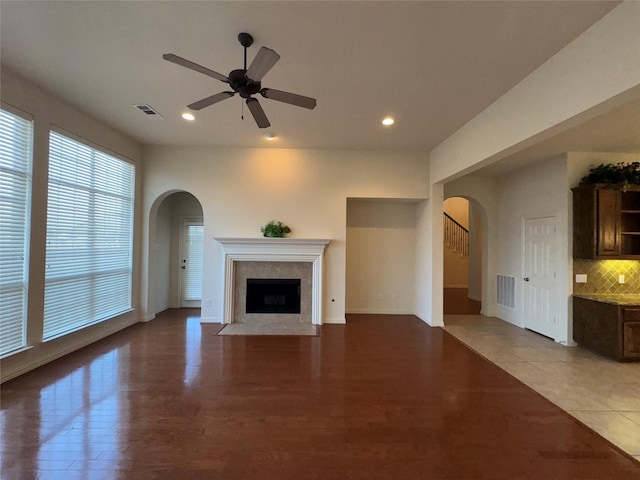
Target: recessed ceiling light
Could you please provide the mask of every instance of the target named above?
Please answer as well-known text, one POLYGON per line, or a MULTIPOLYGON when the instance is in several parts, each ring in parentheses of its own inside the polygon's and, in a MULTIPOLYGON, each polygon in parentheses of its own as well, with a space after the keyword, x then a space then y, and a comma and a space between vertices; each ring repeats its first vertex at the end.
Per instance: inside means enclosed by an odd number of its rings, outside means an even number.
POLYGON ((272 133, 268 132, 264 134, 264 137, 268 140, 274 140, 276 136, 272 133))
POLYGON ((188 121, 193 121, 195 120, 195 116, 192 114, 187 112, 182 114, 182 118, 188 121))
POLYGON ((386 117, 382 120, 382 124, 386 126, 390 126, 390 125, 394 124, 394 119, 391 117, 386 117))

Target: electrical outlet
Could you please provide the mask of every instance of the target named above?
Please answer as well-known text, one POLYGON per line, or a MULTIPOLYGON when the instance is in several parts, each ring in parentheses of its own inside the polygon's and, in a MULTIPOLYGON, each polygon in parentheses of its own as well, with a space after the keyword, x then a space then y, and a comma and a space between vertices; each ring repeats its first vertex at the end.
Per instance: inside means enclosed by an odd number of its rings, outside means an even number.
POLYGON ((578 283, 587 283, 587 274, 576 274, 575 277, 575 282, 578 283))
POLYGON ((620 274, 618 277, 618 283, 620 284, 624 284, 625 282, 625 276, 624 274, 620 274))
POLYGON ((211 299, 206 299, 205 302, 205 306, 210 307, 211 305, 211 299))

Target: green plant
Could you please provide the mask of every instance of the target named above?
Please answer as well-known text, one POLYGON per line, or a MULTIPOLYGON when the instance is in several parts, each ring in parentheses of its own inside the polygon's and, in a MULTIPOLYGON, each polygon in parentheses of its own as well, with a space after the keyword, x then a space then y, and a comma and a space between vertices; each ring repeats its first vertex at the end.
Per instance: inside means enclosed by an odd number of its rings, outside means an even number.
POLYGON ((590 169, 588 174, 580 180, 580 185, 600 183, 607 184, 619 184, 624 186, 635 185, 640 185, 640 162, 624 163, 623 162, 612 164, 601 164, 590 169))
POLYGON ((291 228, 279 221, 276 223, 273 219, 267 223, 267 224, 260 228, 261 232, 262 232, 264 237, 284 238, 286 234, 291 233, 291 228))

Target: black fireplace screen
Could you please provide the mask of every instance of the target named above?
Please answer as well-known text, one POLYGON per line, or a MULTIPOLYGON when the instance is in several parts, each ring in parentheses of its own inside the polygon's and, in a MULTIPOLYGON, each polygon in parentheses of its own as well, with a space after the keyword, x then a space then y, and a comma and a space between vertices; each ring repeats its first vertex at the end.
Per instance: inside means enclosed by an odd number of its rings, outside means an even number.
POLYGON ((301 283, 300 279, 247 279, 246 313, 283 313, 300 314, 300 295, 301 283))

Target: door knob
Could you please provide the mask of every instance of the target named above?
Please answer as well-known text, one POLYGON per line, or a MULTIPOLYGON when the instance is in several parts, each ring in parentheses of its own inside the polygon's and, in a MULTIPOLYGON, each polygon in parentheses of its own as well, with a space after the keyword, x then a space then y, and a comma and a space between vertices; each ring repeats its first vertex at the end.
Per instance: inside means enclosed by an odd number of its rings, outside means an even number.
POLYGON ((524 280, 524 281, 529 282, 530 278, 529 280, 529 277, 525 277, 524 280))

